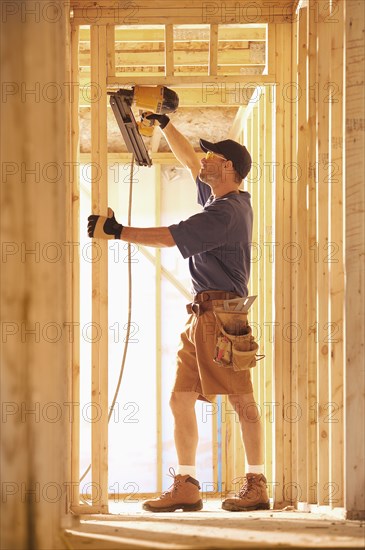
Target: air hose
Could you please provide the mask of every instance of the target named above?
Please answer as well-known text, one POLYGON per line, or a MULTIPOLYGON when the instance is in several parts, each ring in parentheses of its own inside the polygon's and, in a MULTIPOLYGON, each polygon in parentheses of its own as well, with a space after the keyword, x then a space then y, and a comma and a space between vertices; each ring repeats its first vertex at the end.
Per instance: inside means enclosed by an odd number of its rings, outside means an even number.
MULTIPOLYGON (((127 328, 125 342, 121 364, 118 380, 114 395, 108 416, 108 424, 113 413, 118 396, 124 371, 128 348, 129 339, 131 327, 132 301, 132 292, 131 251, 131 243, 128 242, 127 252, 128 262, 128 307, 127 328)), ((128 226, 132 225, 131 224, 132 203, 133 187, 134 161, 134 155, 132 155, 130 170, 129 190, 128 213, 128 226)), ((81 483, 91 469, 91 463, 89 465, 81 477, 79 481, 81 483)))

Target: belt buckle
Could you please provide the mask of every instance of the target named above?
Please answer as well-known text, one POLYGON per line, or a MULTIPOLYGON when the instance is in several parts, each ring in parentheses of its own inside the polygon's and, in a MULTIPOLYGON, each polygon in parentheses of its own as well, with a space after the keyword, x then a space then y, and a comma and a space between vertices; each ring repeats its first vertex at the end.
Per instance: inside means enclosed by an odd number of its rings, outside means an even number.
POLYGON ((191 308, 194 314, 198 316, 200 315, 200 305, 199 303, 195 303, 193 302, 191 306, 191 308))
POLYGON ((200 296, 201 300, 199 300, 199 304, 201 301, 202 303, 206 301, 210 300, 211 297, 210 296, 209 292, 205 291, 203 291, 200 296))

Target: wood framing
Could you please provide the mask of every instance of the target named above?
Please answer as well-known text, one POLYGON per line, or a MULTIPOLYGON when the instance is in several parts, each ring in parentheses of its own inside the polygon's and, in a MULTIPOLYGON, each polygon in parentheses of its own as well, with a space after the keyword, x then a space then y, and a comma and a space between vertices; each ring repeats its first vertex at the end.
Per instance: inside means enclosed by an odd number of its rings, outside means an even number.
MULTIPOLYGON (((102 240, 96 240, 94 244, 100 251, 100 259, 92 265, 92 321, 99 330, 98 337, 93 336, 92 349, 92 390, 91 401, 94 407, 92 422, 92 454, 91 458, 92 472, 92 504, 100 506, 102 511, 107 512, 108 508, 108 368, 108 344, 106 328, 108 324, 108 241, 102 240)), ((107 100, 106 89, 107 67, 107 33, 105 25, 91 27, 91 76, 93 82, 98 82, 99 90, 93 89, 93 101, 91 105, 92 165, 92 214, 98 214, 107 215, 108 182, 107 177, 107 100)))
POLYGON ((307 338, 308 376, 308 413, 309 417, 308 430, 307 474, 308 484, 308 504, 317 503, 318 493, 317 468, 317 459, 318 455, 317 440, 318 407, 317 392, 317 304, 316 276, 317 250, 316 225, 317 221, 316 204, 316 191, 318 182, 316 149, 317 137, 316 129, 317 101, 315 84, 317 80, 317 49, 316 45, 317 29, 317 23, 314 6, 308 5, 307 30, 308 56, 308 82, 307 87, 308 91, 308 161, 306 167, 306 176, 308 183, 307 244, 308 250, 307 273, 307 300, 308 306, 307 311, 308 327, 306 332, 307 338))
POLYGON ((330 65, 328 61, 328 53, 331 43, 331 34, 327 32, 327 26, 325 15, 329 15, 329 6, 324 15, 318 22, 318 32, 319 42, 317 58, 318 68, 317 136, 318 142, 317 149, 318 177, 316 194, 317 212, 317 242, 320 255, 324 254, 323 261, 317 261, 317 301, 318 305, 317 320, 318 325, 317 356, 318 410, 317 440, 318 456, 318 505, 328 505, 329 453, 329 430, 327 405, 330 401, 328 393, 329 371, 329 323, 328 310, 329 288, 328 254, 329 248, 329 222, 328 218, 329 182, 329 102, 325 100, 327 86, 330 81, 330 65))
POLYGON ((213 76, 217 75, 218 63, 218 24, 211 24, 210 27, 209 50, 209 59, 208 72, 209 76, 213 76))
POLYGON ((276 99, 276 160, 277 164, 275 184, 275 212, 276 216, 275 225, 275 233, 277 245, 275 255, 275 311, 276 311, 274 336, 275 342, 274 369, 274 400, 278 405, 275 417, 275 460, 273 474, 277 484, 274 489, 274 506, 279 507, 292 502, 291 443, 290 408, 291 384, 291 347, 290 342, 291 336, 287 329, 291 322, 290 309, 291 267, 289 258, 286 254, 287 245, 291 240, 290 208, 291 204, 291 189, 287 181, 287 169, 291 162, 291 136, 288 129, 291 128, 291 107, 286 94, 286 86, 291 80, 291 28, 283 25, 276 25, 275 35, 276 53, 276 76, 277 80, 276 99))
POLYGON ((335 86, 333 100, 330 104, 331 110, 331 152, 330 165, 331 175, 330 198, 331 209, 330 216, 330 239, 332 250, 336 252, 336 256, 330 264, 331 339, 330 364, 329 368, 330 376, 331 403, 329 411, 331 415, 330 434, 330 461, 329 468, 330 476, 329 481, 332 485, 329 504, 333 507, 344 508, 344 368, 346 364, 345 355, 344 314, 345 284, 344 241, 343 237, 345 220, 344 205, 344 181, 345 175, 343 127, 344 111, 344 73, 343 69, 344 35, 345 3, 342 1, 332 5, 332 10, 336 10, 336 23, 332 24, 331 31, 331 84, 335 86))
POLYGON ((173 31, 173 27, 170 23, 169 25, 165 25, 165 60, 164 58, 165 64, 165 76, 170 77, 174 75, 174 52, 173 31))
MULTIPOLYGON (((164 27, 154 28, 156 14, 145 3, 135 12, 113 13, 113 5, 109 1, 95 3, 86 11, 74 2, 74 24, 92 18, 91 29, 80 28, 81 47, 80 88, 93 80, 100 83, 103 99, 92 106, 92 155, 82 154, 79 159, 101 165, 105 174, 108 161, 130 162, 130 154, 106 153, 106 90, 123 86, 164 84, 176 88, 183 107, 239 106, 228 137, 244 143, 251 153, 255 165, 244 186, 251 193, 254 212, 253 253, 250 293, 260 296, 252 311, 252 319, 258 328, 261 352, 267 357, 251 374, 264 425, 266 475, 273 488, 270 492, 276 509, 292 503, 308 511, 314 504, 324 511, 345 506, 350 502, 354 516, 361 515, 355 485, 344 499, 347 474, 343 436, 345 406, 353 412, 352 403, 360 404, 351 392, 345 401, 343 358, 356 363, 357 357, 349 354, 344 319, 345 282, 343 233, 354 222, 345 219, 344 123, 349 120, 346 137, 359 139, 357 130, 362 131, 362 118, 348 117, 344 103, 344 47, 359 47, 360 24, 349 32, 344 43, 344 24, 349 25, 343 2, 309 1, 289 4, 281 2, 256 3, 261 11, 257 23, 268 22, 268 26, 237 28, 242 21, 233 21, 236 4, 231 2, 207 7, 206 22, 198 12, 200 2, 183 1, 178 8, 169 2, 156 2, 164 27), (252 65, 249 41, 266 42, 265 64, 252 65), (224 22, 217 11, 227 8, 227 17, 224 22), (188 64, 193 61, 201 65, 195 73, 188 64), (266 74, 244 74, 248 67, 266 74), (150 64, 149 68, 139 66, 144 60, 150 64), (184 28, 179 27, 184 9, 184 28), (129 23, 141 27, 129 30, 129 23)), ((239 427, 227 398, 222 398, 219 414, 213 416, 213 481, 218 484, 220 471, 223 491, 235 490, 234 480, 240 476, 245 458, 239 427)), ((160 132, 154 132, 151 157, 155 165, 155 201, 156 225, 160 223, 161 190, 158 184, 161 164, 175 163, 172 153, 158 153, 160 132)), ((160 256, 141 246, 141 253, 156 267, 156 296, 159 303, 161 278, 165 277, 189 299, 189 293, 173 275, 161 265, 160 256)), ((95 293, 101 280, 101 289, 106 289, 106 267, 94 266, 94 319, 105 318, 105 301, 95 293)), ((100 450, 105 453, 104 426, 94 429, 93 465, 105 487, 106 471, 98 456, 100 450)), ((100 184, 93 179, 93 211, 106 211, 106 183, 100 184)), ((157 483, 159 492, 162 485, 160 465, 162 461, 161 408, 157 405, 157 483)), ((161 332, 156 331, 157 399, 161 396, 160 380, 161 332)), ((96 393, 107 382, 98 367, 94 368, 93 389, 96 393)), ((94 345, 93 368, 106 354, 105 344, 94 345)), ((354 467, 360 460, 355 452, 347 454, 348 463, 354 467)), ((355 392, 353 375, 347 372, 350 389, 355 392)), ((351 9, 357 11, 359 4, 351 0, 351 9)), ((347 267, 357 270, 348 256, 347 267)), ((354 96, 354 102, 359 110, 359 95, 354 96)), ((361 181, 354 169, 354 181, 361 181)), ((357 75, 352 64, 350 74, 357 75)), ((360 203, 363 195, 357 190, 360 203)), ((105 503, 96 503, 99 510, 105 503)))
POLYGON ((182 0, 178 5, 172 0, 156 0, 149 4, 147 2, 142 5, 132 3, 116 4, 114 0, 102 0, 86 5, 83 0, 71 0, 73 22, 77 25, 103 25, 107 24, 122 25, 160 25, 162 20, 166 24, 217 24, 223 21, 227 24, 278 23, 291 23, 295 3, 289 4, 287 0, 258 0, 252 5, 248 6, 243 3, 238 3, 234 0, 227 0, 223 3, 205 2, 201 0, 182 0))
MULTIPOLYGON (((162 275, 161 252, 160 248, 155 250, 155 278, 156 300, 156 416, 157 434, 156 448, 157 452, 156 461, 156 466, 157 492, 162 492, 162 454, 163 450, 162 429, 162 341, 161 318, 162 317, 161 304, 162 293, 161 291, 162 275)), ((155 223, 156 227, 161 226, 161 165, 157 164, 154 169, 155 199, 155 223)))
POLYGON ((365 483, 364 474, 365 470, 363 450, 365 445, 364 412, 364 327, 365 311, 364 250, 365 216, 364 175, 365 171, 364 158, 364 113, 365 95, 363 82, 365 72, 364 45, 365 5, 361 0, 347 0, 346 5, 346 79, 347 83, 346 98, 346 181, 345 186, 346 206, 345 231, 346 239, 346 308, 346 372, 345 393, 346 413, 345 436, 346 445, 345 458, 346 484, 345 503, 348 519, 365 519, 365 483))
MULTIPOLYGON (((149 43, 163 43, 165 39, 165 32, 163 28, 152 27, 129 28, 125 26, 122 28, 112 25, 115 29, 115 42, 132 43, 138 42, 149 43)), ((256 24, 252 25, 248 24, 243 27, 239 26, 225 27, 219 29, 219 42, 248 41, 260 41, 264 42, 266 39, 266 29, 264 24, 259 28, 256 24)), ((200 27, 196 29, 193 27, 189 29, 176 27, 174 29, 173 38, 175 43, 186 41, 188 36, 189 40, 194 41, 205 39, 209 41, 209 30, 200 27)), ((90 29, 87 27, 80 27, 80 42, 88 42, 90 39, 90 29)))
MULTIPOLYGON (((79 226, 80 199, 79 186, 79 152, 80 148, 79 137, 79 94, 77 88, 79 80, 78 58, 79 38, 79 27, 71 27, 71 80, 74 84, 71 108, 71 153, 73 166, 72 177, 71 212, 72 242, 80 243, 79 226)), ((75 406, 73 412, 73 417, 71 427, 71 485, 72 489, 70 501, 71 507, 78 506, 80 494, 79 488, 80 470, 80 406, 75 406)), ((76 329, 73 334, 72 351, 71 391, 72 403, 80 404, 80 332, 76 329)), ((79 327, 80 321, 80 257, 78 247, 74 254, 72 268, 72 321, 79 327)))
POLYGON ((307 309, 308 268, 307 261, 308 248, 307 243, 307 225, 308 221, 307 202, 307 148, 308 138, 307 115, 307 75, 306 68, 308 52, 307 47, 307 9, 302 9, 300 13, 297 36, 297 58, 295 59, 297 76, 297 85, 300 92, 296 106, 296 136, 294 143, 298 169, 296 184, 293 191, 293 242, 297 247, 299 259, 294 265, 293 276, 293 298, 292 309, 293 319, 298 328, 300 337, 293 344, 293 363, 296 378, 293 393, 293 399, 301 414, 297 421, 293 426, 293 444, 296 454, 296 479, 299 487, 298 501, 308 502, 307 487, 308 400, 307 372, 307 347, 308 339, 307 328, 308 324, 307 309))

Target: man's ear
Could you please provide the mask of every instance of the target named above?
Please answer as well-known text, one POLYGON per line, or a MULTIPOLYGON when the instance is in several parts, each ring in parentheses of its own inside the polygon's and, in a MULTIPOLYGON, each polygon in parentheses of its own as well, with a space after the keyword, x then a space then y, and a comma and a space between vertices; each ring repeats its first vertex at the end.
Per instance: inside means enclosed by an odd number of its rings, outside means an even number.
POLYGON ((233 164, 231 160, 226 160, 225 163, 226 169, 231 170, 233 170, 233 164))

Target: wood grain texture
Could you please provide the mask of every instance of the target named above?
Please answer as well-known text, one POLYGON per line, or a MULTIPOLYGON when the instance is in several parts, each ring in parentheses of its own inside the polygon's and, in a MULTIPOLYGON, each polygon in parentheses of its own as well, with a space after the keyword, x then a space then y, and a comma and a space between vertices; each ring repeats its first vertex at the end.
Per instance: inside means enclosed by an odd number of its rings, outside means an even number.
POLYGON ((1 401, 7 410, 1 428, 1 548, 61 548, 59 533, 66 509, 65 483, 69 480, 67 452, 70 438, 67 403, 69 399, 68 380, 70 352, 69 335, 66 323, 71 321, 67 287, 69 273, 66 267, 68 249, 65 245, 69 236, 66 226, 66 192, 69 174, 65 169, 69 160, 69 125, 68 87, 64 83, 70 81, 65 10, 57 24, 22 16, 22 10, 18 5, 14 14, 1 20, 1 81, 13 86, 13 93, 1 102, 1 161, 7 171, 1 180, 1 241, 6 244, 6 255, 2 258, 1 281, 1 319, 6 338, 1 341, 1 401), (43 92, 52 83, 61 92, 58 101, 52 103, 43 92), (23 95, 20 88, 25 86, 33 92, 23 95))
POLYGON ((345 505, 349 519, 364 519, 365 515, 364 474, 365 470, 363 449, 365 445, 364 410, 364 322, 365 315, 364 292, 364 253, 365 218, 364 211, 365 194, 364 175, 365 171, 364 158, 364 106, 365 102, 364 85, 365 64, 364 59, 364 38, 365 4, 360 0, 349 0, 346 4, 346 181, 345 185, 346 201, 345 239, 346 245, 346 359, 346 424, 345 428, 346 448, 346 484, 345 505))
MULTIPOLYGON (((107 512, 108 499, 108 351, 108 242, 104 240, 94 241, 94 246, 100 247, 100 259, 92 264, 92 321, 99 332, 97 337, 93 334, 92 351, 92 386, 91 401, 93 405, 92 432, 92 505, 101 506, 107 512)), ((98 83, 98 89, 93 89, 93 93, 98 93, 91 105, 92 185, 92 213, 106 215, 108 204, 107 155, 107 98, 106 91, 107 65, 106 26, 92 26, 91 31, 91 71, 92 81, 98 83)))

